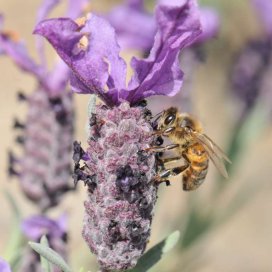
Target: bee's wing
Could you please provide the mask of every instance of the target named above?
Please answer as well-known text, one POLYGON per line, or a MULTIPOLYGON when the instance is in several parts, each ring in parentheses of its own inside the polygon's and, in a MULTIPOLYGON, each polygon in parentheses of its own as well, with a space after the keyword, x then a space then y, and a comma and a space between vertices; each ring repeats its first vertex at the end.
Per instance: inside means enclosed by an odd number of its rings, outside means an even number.
POLYGON ((201 144, 203 145, 209 156, 209 157, 212 161, 221 174, 226 178, 228 178, 228 174, 224 163, 224 160, 230 163, 232 163, 231 162, 224 152, 206 135, 201 133, 193 132, 192 133, 197 141, 201 144))

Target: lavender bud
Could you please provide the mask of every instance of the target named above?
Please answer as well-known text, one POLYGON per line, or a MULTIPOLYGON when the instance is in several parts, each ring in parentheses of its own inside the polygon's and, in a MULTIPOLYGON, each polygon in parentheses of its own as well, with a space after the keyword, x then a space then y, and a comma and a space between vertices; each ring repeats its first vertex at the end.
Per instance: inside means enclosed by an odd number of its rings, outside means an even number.
MULTIPOLYGON (((151 223, 153 216, 153 210, 157 196, 157 186, 152 182, 152 178, 155 173, 155 156, 143 151, 151 145, 153 140, 151 124, 144 118, 145 107, 130 107, 128 103, 123 103, 118 107, 107 109, 101 105, 97 106, 95 115, 96 121, 89 129, 89 146, 86 152, 88 159, 84 161, 84 166, 79 166, 78 158, 83 156, 82 148, 75 144, 75 158, 76 165, 74 174, 77 180, 81 179, 88 185, 88 198, 85 202, 85 211, 83 231, 83 236, 91 251, 96 254, 101 267, 106 270, 124 270, 134 267, 145 249, 150 233, 151 223), (94 140, 93 134, 97 135, 94 140)), ((89 117, 92 119, 94 115, 89 117)))

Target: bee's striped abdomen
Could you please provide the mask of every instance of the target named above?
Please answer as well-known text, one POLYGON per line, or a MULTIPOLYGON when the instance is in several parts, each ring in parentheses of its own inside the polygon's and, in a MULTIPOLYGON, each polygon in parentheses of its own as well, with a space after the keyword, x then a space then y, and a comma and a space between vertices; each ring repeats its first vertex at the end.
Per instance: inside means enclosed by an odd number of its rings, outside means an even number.
POLYGON ((197 143, 187 148, 189 149, 187 150, 186 154, 185 154, 190 164, 188 168, 184 171, 183 176, 183 189, 187 191, 197 189, 203 182, 207 174, 209 161, 208 156, 203 146, 197 143))

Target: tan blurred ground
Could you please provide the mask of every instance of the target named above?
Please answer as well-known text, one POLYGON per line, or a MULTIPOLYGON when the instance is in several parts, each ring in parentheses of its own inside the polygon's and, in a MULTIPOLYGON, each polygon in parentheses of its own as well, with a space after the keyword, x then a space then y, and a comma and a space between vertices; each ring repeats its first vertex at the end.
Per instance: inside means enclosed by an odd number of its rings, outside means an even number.
MULTIPOLYGON (((229 185, 229 190, 219 206, 214 208, 220 210, 243 183, 245 187, 255 184, 263 188, 256 198, 252 198, 248 205, 223 226, 210 234, 201 242, 201 249, 204 253, 204 264, 194 271, 209 272, 267 272, 272 271, 271 255, 272 251, 272 203, 271 199, 272 189, 271 181, 272 139, 271 125, 247 151, 235 176, 229 185)), ((32 214, 35 210, 32 205, 21 194, 16 180, 9 180, 6 175, 6 155, 9 148, 15 149, 19 153, 20 149, 14 146, 13 140, 15 136, 11 128, 12 118, 17 115, 23 121, 27 106, 18 104, 16 100, 16 91, 21 89, 30 94, 35 89, 35 83, 31 77, 20 72, 7 57, 0 57, 0 80, 1 84, 0 101, 0 182, 1 190, 0 243, 0 257, 4 254, 10 234, 12 219, 10 208, 2 192, 8 190, 16 200, 24 216, 32 214)), ((193 83, 195 112, 202 120, 209 135, 223 146, 232 128, 232 121, 236 117, 233 102, 225 92, 226 79, 223 73, 225 69, 220 62, 215 62, 216 56, 212 56, 206 65, 200 65, 193 83)), ((180 183, 175 183, 169 188, 161 187, 153 228, 150 246, 156 243, 166 235, 177 228, 183 219, 182 214, 186 211, 188 194, 182 192, 180 183)), ((81 237, 81 228, 85 193, 83 185, 76 194, 67 196, 59 209, 51 213, 58 215, 61 210, 69 211, 70 217, 71 242, 70 247, 72 265, 77 270, 82 266, 90 269, 95 261, 81 237)), ((39 1, 0 0, 0 8, 6 17, 5 28, 14 29, 25 39, 31 53, 34 57, 34 39, 31 33, 34 26, 34 17, 39 1)), ((234 1, 221 0, 227 7, 227 3, 233 7, 226 10, 230 19, 227 26, 224 30, 226 37, 230 36, 229 32, 233 32, 232 43, 223 43, 227 40, 221 40, 222 59, 226 50, 233 50, 239 46, 247 35, 252 35, 256 30, 255 23, 247 18, 251 11, 235 9, 234 1)), ((76 138, 84 142, 85 138, 84 129, 85 124, 87 96, 76 96, 77 120, 77 133, 76 138)), ((176 264, 179 260, 179 254, 173 252, 154 270, 159 271, 180 271, 176 264)), ((204 198, 213 186, 214 168, 209 173, 206 183, 198 191, 194 193, 197 198, 204 198)), ((103 3, 110 4, 114 1, 99 1, 99 8, 103 7, 103 3)), ((61 14, 60 9, 54 14, 61 14)), ((48 54, 53 56, 52 49, 48 54)), ((198 254, 194 261, 198 261, 198 254)))

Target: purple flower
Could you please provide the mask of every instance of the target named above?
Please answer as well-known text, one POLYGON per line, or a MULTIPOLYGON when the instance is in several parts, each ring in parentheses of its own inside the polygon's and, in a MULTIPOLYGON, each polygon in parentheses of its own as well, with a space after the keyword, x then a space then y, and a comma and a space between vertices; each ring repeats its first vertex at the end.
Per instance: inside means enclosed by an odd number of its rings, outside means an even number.
MULTIPOLYGON (((50 72, 47 67, 44 48, 44 39, 37 37, 37 50, 40 60, 39 64, 34 61, 29 55, 23 41, 20 40, 16 34, 0 29, 0 49, 13 60, 18 67, 34 76, 37 82, 37 88, 30 96, 26 97, 23 93, 19 93, 18 97, 20 101, 25 100, 28 104, 28 112, 25 124, 16 119, 14 122, 14 128, 21 131, 16 140, 19 144, 23 145, 24 151, 23 157, 17 160, 11 152, 9 155, 10 164, 9 169, 9 173, 18 176, 22 190, 28 198, 37 204, 43 210, 47 209, 57 204, 60 200, 63 193, 71 189, 68 183, 70 174, 70 161, 73 132, 73 123, 74 113, 72 96, 71 92, 67 91, 66 87, 69 76, 69 69, 66 64, 62 61, 56 63, 54 68, 50 72)), ((37 18, 37 22, 46 18, 51 11, 59 2, 58 0, 44 0, 42 5, 38 11, 37 18)), ((68 14, 74 18, 80 15, 83 8, 87 1, 83 0, 78 1, 70 0, 68 6, 68 14)))
MULTIPOLYGON (((61 255, 65 259, 67 259, 67 216, 65 215, 60 216, 57 220, 52 220, 45 216, 41 215, 36 215, 28 218, 23 221, 21 227, 24 234, 27 238, 35 242, 39 242, 42 236, 46 235, 50 247, 61 255)), ((42 270, 38 254, 29 248, 26 248, 23 254, 22 261, 20 268, 20 272, 38 271, 36 272, 43 271, 42 270)), ((54 269, 55 272, 59 272, 59 269, 54 269)))
POLYGON ((249 111, 254 107, 256 102, 262 99, 264 107, 268 104, 268 110, 271 110, 269 103, 272 94, 271 89, 271 81, 272 49, 272 42, 270 38, 266 39, 260 40, 253 40, 249 41, 235 57, 234 63, 232 67, 231 78, 231 82, 234 92, 235 96, 242 102, 241 120, 246 117, 249 111))
POLYGON ((252 3, 256 10, 258 14, 260 20, 263 25, 266 32, 268 36, 272 37, 272 15, 271 17, 272 11, 272 1, 268 0, 252 0, 252 3))
POLYGON ((35 215, 28 218, 23 221, 21 227, 22 227, 22 231, 27 238, 33 241, 34 241, 38 242, 43 235, 47 235, 51 238, 61 238, 65 236, 67 231, 67 217, 66 215, 62 215, 58 220, 53 220, 41 215, 35 215))
POLYGON ((0 271, 3 272, 11 272, 10 266, 9 265, 5 260, 0 257, 0 271))
POLYGON ((183 5, 174 7, 163 6, 159 6, 156 12, 156 16, 158 28, 153 47, 148 58, 144 60, 132 58, 131 65, 135 73, 126 86, 126 73, 127 71, 125 61, 119 55, 120 49, 116 41, 114 29, 103 19, 95 15, 90 15, 83 24, 78 24, 70 19, 66 18, 46 20, 37 25, 34 33, 42 35, 47 38, 64 61, 66 62, 73 72, 71 80, 71 84, 75 91, 81 93, 93 93, 98 95, 110 106, 118 105, 124 101, 128 101, 133 104, 140 100, 153 95, 164 95, 173 96, 178 92, 182 84, 183 73, 180 70, 177 59, 179 51, 192 43, 201 33, 198 14, 195 1, 186 1, 183 5))
POLYGON ((127 68, 124 60, 119 56, 120 50, 114 30, 107 21, 93 14, 89 15, 85 21, 75 22, 67 18, 63 18, 43 21, 35 28, 35 33, 46 37, 73 72, 71 79, 71 85, 77 93, 97 94, 106 104, 99 104, 90 112, 88 132, 88 148, 84 151, 79 142, 74 143, 74 160, 75 164, 73 177, 76 184, 81 179, 88 188, 88 198, 85 202, 85 211, 83 231, 83 236, 91 251, 96 254, 101 267, 105 270, 124 270, 134 267, 145 249, 151 230, 154 208, 157 197, 157 185, 153 179, 156 172, 156 162, 154 154, 145 151, 154 143, 153 129, 150 121, 151 113, 147 108, 143 99, 154 95, 164 95, 173 96, 179 91, 183 80, 183 74, 178 65, 178 55, 180 50, 191 44, 201 34, 198 13, 195 0, 188 0, 183 3, 174 7, 166 6, 159 6, 156 11, 157 32, 152 50, 148 58, 143 60, 133 58, 131 62, 134 73, 127 86, 126 81, 127 68))

